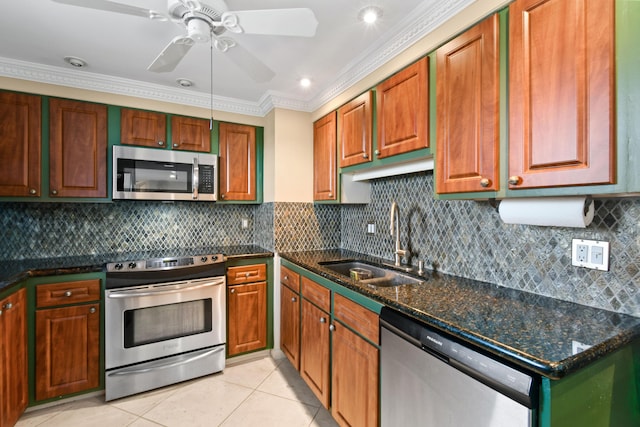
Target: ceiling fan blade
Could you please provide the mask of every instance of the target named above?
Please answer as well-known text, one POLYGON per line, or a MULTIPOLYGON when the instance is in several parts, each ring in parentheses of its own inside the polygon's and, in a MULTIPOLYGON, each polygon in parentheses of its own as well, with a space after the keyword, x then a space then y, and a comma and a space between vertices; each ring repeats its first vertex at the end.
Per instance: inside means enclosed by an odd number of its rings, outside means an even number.
POLYGON ((272 70, 258 58, 240 45, 236 44, 225 52, 225 54, 228 58, 242 69, 255 81, 259 83, 263 83, 272 80, 275 75, 274 71, 272 70))
POLYGON ((86 8, 106 11, 131 15, 146 18, 160 20, 168 20, 168 17, 163 13, 152 10, 120 3, 113 2, 108 0, 52 0, 55 2, 74 6, 78 6, 86 8))
POLYGON ((172 40, 154 60, 149 66, 147 70, 154 72, 168 72, 173 71, 178 64, 195 43, 191 38, 183 36, 177 36, 172 40))
POLYGON ((239 25, 245 33, 252 34, 275 35, 310 37, 315 35, 318 22, 312 10, 307 8, 291 8, 289 9, 278 9, 256 10, 237 11, 231 12, 238 17, 239 25))

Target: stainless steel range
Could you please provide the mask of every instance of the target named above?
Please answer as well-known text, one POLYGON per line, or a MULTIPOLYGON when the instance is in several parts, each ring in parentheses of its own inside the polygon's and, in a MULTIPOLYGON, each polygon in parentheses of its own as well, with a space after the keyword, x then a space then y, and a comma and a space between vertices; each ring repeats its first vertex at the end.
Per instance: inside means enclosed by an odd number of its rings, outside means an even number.
POLYGON ((177 258, 162 258, 121 263, 111 263, 107 265, 105 300, 105 388, 106 401, 221 371, 225 366, 226 323, 225 258, 220 254, 203 255, 177 258))

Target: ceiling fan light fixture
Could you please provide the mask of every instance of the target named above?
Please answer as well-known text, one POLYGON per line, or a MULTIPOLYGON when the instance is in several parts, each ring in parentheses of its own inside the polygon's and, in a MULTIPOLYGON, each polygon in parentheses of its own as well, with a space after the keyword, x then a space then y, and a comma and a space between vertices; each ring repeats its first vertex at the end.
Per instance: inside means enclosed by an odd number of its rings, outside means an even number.
POLYGON ((188 88, 194 86, 194 84, 191 80, 184 78, 179 78, 175 81, 179 84, 178 85, 184 88, 188 88))
POLYGON ((358 19, 368 24, 372 24, 382 17, 383 13, 382 9, 376 6, 367 6, 359 11, 358 15, 358 19))
POLYGON ((64 61, 75 68, 82 68, 87 66, 87 62, 84 60, 80 58, 71 56, 66 56, 68 57, 64 57, 64 61))
POLYGON ((188 21, 187 26, 188 36, 193 40, 200 43, 208 42, 210 39, 211 28, 208 23, 204 20, 199 18, 193 18, 188 21))

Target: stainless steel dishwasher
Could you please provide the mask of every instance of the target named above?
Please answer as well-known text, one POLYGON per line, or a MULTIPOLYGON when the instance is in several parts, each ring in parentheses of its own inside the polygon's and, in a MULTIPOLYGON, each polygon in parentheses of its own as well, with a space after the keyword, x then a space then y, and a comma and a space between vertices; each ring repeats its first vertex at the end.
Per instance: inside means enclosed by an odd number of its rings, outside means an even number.
POLYGON ((380 313, 381 353, 381 427, 401 426, 442 427, 517 427, 534 425, 539 381, 535 376, 515 369, 459 343, 454 339, 392 309, 384 307, 380 313))

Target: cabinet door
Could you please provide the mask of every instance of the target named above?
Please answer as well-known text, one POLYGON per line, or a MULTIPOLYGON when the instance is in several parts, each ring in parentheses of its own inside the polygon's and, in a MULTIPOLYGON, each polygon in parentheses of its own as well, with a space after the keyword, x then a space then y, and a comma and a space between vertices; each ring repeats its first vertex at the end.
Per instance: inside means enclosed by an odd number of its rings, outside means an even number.
POLYGON ((428 93, 428 57, 425 57, 394 75, 380 84, 376 88, 377 134, 378 157, 382 158, 429 147, 429 123, 428 110, 429 106, 428 93))
POLYGON ((107 197, 107 106, 83 102, 59 99, 51 99, 49 103, 50 115, 50 195, 60 197, 107 197))
POLYGON ((296 369, 300 370, 300 361, 299 357, 300 351, 300 306, 299 295, 283 284, 281 286, 281 329, 280 336, 281 340, 280 345, 281 349, 296 369))
POLYGON ((318 201, 327 200, 337 200, 337 188, 336 181, 337 177, 336 160, 336 113, 335 111, 314 122, 314 200, 318 201))
POLYGON ((449 193, 499 190, 499 152, 500 148, 499 129, 499 19, 497 13, 476 25, 440 48, 436 51, 437 67, 437 130, 436 159, 437 164, 436 193, 449 193))
POLYGON ((267 313, 266 282, 229 286, 227 295, 228 311, 228 336, 227 343, 229 356, 263 348, 267 346, 267 313))
POLYGON ((509 189, 615 183, 614 150, 614 0, 591 1, 585 0, 518 0, 510 5, 509 12, 510 27, 509 120, 509 189))
POLYGON ((315 306, 304 298, 302 301, 302 308, 300 364, 300 374, 310 388, 327 409, 329 406, 329 389, 330 385, 329 366, 330 339, 329 330, 329 315, 315 306))
POLYGON ((335 420, 342 426, 360 426, 365 427, 378 425, 379 388, 379 352, 377 348, 360 337, 338 322, 332 333, 332 387, 331 412, 335 420))
POLYGON ((121 144, 154 147, 166 147, 166 115, 161 113, 122 108, 121 113, 121 144))
POLYGON ((209 153, 211 152, 211 137, 210 120, 178 116, 171 116, 171 123, 172 148, 178 150, 195 151, 209 153))
POLYGON ((99 303, 90 305, 74 306, 36 311, 35 388, 35 394, 36 400, 42 400, 91 389, 99 386, 99 317, 99 303))
POLYGON ((40 196, 41 174, 41 98, 37 96, 5 92, 0 92, 0 163, 2 167, 0 174, 0 196, 40 196))
POLYGON ((0 301, 0 426, 13 426, 27 407, 28 399, 26 319, 26 309, 25 290, 22 289, 0 301))
POLYGON ((219 147, 220 182, 219 189, 221 200, 256 200, 256 187, 257 183, 256 174, 256 156, 257 150, 255 128, 251 126, 225 123, 219 123, 219 147))
POLYGON ((372 161, 372 102, 373 92, 369 91, 361 95, 338 109, 338 125, 340 160, 340 167, 344 167, 372 161))

